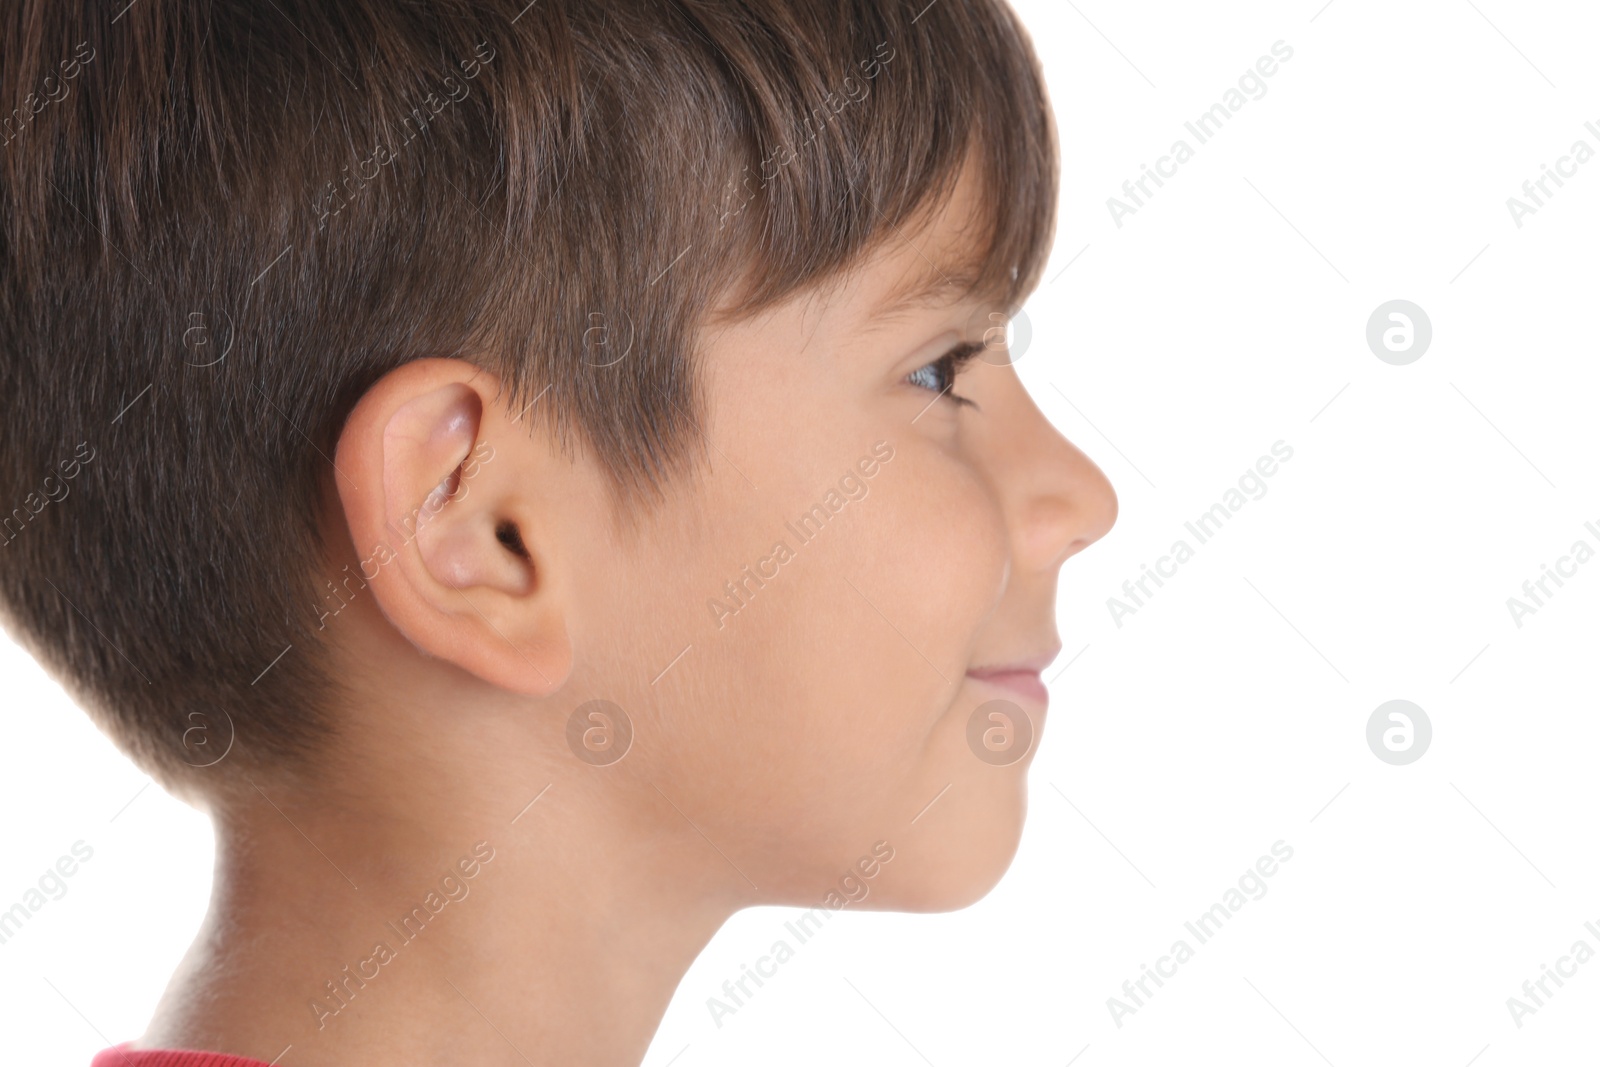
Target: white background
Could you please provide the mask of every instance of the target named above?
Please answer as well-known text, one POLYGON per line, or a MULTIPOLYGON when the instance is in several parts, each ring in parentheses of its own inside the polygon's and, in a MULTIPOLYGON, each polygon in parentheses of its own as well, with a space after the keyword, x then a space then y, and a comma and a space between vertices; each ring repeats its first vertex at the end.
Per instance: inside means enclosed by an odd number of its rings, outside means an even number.
MULTIPOLYGON (((1030 822, 1011 873, 981 904, 948 916, 842 913, 719 1029, 705 1003, 780 936, 788 910, 760 908, 734 918, 686 977, 647 1060, 650 1067, 750 1064, 1439 1064, 1448 1066, 1593 1062, 1600 961, 1588 963, 1518 1029, 1505 1002, 1581 938, 1600 951, 1600 867, 1595 858, 1596 653, 1600 560, 1589 563, 1518 629, 1505 601, 1600 523, 1594 322, 1600 159, 1586 165, 1519 229, 1505 201, 1600 125, 1599 17, 1591 5, 1472 0, 1120 5, 1103 0, 1019 0, 1050 77, 1066 167, 1058 244, 1044 284, 1027 309, 1034 335, 1018 366, 1043 408, 1114 480, 1123 508, 1114 532, 1065 568, 1059 619, 1070 666, 1052 682, 1054 709, 1032 770, 1030 822), (1160 556, 1279 439, 1294 458, 1138 612, 1115 625, 1105 601, 1160 556), (1295 850, 1266 886, 1119 1028, 1106 1003, 1177 939, 1279 839, 1295 850), (1430 750, 1408 767, 1382 763, 1366 745, 1368 715, 1394 697, 1423 706, 1435 730, 1430 750), (1432 347, 1406 367, 1380 362, 1365 344, 1367 317, 1396 297, 1420 304, 1433 322, 1432 347), (1281 39, 1295 54, 1208 144, 1184 130, 1281 39), (1197 153, 1119 229, 1105 202, 1182 136, 1197 153)), ((0 640, 6 746, 0 754, 0 907, 11 905, 80 838, 95 855, 0 953, 0 998, 6 1062, 83 1067, 100 1046, 137 1035, 204 911, 212 849, 208 826, 118 755, 24 654, 0 640)))

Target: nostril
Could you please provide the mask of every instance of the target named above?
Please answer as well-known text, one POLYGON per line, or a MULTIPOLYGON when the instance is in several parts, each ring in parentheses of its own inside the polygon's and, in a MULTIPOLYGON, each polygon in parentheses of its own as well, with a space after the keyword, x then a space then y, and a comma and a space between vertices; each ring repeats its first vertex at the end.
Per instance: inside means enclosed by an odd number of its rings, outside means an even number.
POLYGON ((506 519, 498 524, 495 532, 497 540, 508 549, 524 559, 528 559, 529 555, 516 524, 506 519))
POLYGON ((1062 557, 1063 560, 1070 558, 1094 543, 1099 537, 1081 537, 1073 540, 1067 545, 1062 557))

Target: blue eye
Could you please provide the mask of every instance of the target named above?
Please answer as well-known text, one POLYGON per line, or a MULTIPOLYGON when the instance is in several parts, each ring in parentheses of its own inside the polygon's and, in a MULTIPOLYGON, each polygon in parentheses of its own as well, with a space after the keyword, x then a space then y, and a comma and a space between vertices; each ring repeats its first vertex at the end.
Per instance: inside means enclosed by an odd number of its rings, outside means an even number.
POLYGON ((963 367, 985 347, 981 342, 969 342, 957 346, 935 360, 910 373, 905 380, 909 384, 933 392, 954 402, 959 406, 976 406, 972 400, 950 392, 963 367))

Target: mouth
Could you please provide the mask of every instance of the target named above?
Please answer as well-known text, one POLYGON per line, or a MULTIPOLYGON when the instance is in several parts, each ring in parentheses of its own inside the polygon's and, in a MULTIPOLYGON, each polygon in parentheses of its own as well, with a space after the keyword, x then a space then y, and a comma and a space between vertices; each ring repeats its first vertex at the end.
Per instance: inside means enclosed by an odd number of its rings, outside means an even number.
POLYGON ((1059 654, 1061 646, 1057 646, 1045 653, 1008 663, 974 668, 966 672, 969 678, 1004 689, 1041 706, 1048 705, 1048 693, 1041 673, 1059 654))

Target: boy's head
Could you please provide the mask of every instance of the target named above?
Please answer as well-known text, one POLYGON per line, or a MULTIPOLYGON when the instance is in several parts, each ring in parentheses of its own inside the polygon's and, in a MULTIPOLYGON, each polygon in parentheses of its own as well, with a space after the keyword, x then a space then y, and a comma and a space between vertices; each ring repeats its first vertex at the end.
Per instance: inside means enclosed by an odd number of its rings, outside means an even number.
POLYGON ((1011 14, 996 0, 754 2, 144 3, 125 8, 29 1, 6 13, 4 169, 0 390, 12 407, 0 431, 0 595, 9 631, 56 673, 127 752, 175 789, 226 813, 255 803, 265 787, 407 816, 413 803, 492 812, 554 781, 640 836, 687 820, 724 855, 717 886, 730 901, 807 899, 877 840, 936 832, 881 905, 948 907, 986 891, 1014 849, 1027 759, 986 762, 968 740, 974 711, 993 699, 1023 731, 1041 725, 1026 675, 1052 653, 1055 570, 1114 521, 1115 499, 1099 470, 1051 429, 1028 399, 990 329, 1035 285, 1050 243, 1056 187, 1055 143, 1034 58, 1011 14))

